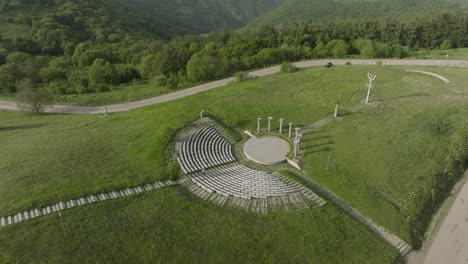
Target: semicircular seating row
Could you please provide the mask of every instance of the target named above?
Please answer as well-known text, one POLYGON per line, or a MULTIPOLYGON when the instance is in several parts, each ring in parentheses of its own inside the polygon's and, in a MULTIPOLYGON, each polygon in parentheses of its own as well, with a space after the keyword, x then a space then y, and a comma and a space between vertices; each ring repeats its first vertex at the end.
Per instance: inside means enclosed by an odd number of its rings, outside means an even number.
POLYGON ((206 126, 188 137, 185 142, 183 142, 180 150, 179 157, 177 158, 183 172, 187 174, 198 171, 233 162, 236 160, 232 153, 232 146, 216 129, 211 126, 206 126))
POLYGON ((298 188, 288 185, 274 175, 262 171, 258 171, 239 164, 231 167, 211 170, 201 173, 196 173, 191 179, 197 186, 210 193, 217 193, 229 197, 229 196, 247 199, 264 199, 272 197, 284 196, 299 191, 298 188))

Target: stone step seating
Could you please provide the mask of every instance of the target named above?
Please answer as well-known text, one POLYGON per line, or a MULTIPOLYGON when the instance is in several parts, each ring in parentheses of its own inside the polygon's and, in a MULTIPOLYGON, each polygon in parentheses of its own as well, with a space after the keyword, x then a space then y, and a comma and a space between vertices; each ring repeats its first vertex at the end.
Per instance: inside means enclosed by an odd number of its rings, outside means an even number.
POLYGON ((316 194, 310 190, 310 189, 299 183, 278 172, 274 172, 273 174, 285 183, 298 189, 303 196, 311 200, 319 206, 325 205, 326 201, 316 194))
POLYGON ((187 137, 187 138, 182 144, 180 148, 178 160, 182 170, 186 174, 207 169, 213 167, 228 163, 235 161, 235 159, 232 153, 232 145, 213 127, 208 125, 203 128, 199 129, 194 133, 187 137))
POLYGON ((130 188, 127 188, 122 190, 109 192, 107 193, 102 193, 79 198, 63 202, 56 203, 56 204, 34 209, 9 216, 0 218, 0 227, 9 225, 42 216, 50 214, 71 208, 101 201, 113 199, 130 195, 142 192, 144 192, 178 184, 178 181, 167 180, 169 181, 162 181, 130 188))
POLYGON ((227 139, 230 144, 235 144, 236 142, 236 140, 230 135, 226 132, 224 128, 215 121, 209 118, 206 118, 206 117, 202 119, 205 123, 214 128, 224 137, 227 139))
POLYGON ((192 181, 201 188, 209 192, 214 192, 226 196, 230 196, 247 199, 257 198, 265 198, 277 196, 283 196, 298 191, 297 188, 286 184, 275 176, 264 172, 251 169, 242 165, 236 165, 231 167, 218 170, 213 170, 197 173, 192 177, 192 181))
POLYGON ((209 192, 201 188, 188 177, 184 177, 179 180, 179 183, 185 187, 191 192, 200 198, 218 205, 232 207, 255 213, 260 214, 265 214, 279 212, 285 212, 295 210, 300 210, 320 206, 307 198, 303 196, 301 192, 288 193, 287 195, 256 199, 257 198, 247 199, 239 197, 227 196, 214 192, 209 192))
POLYGON ((325 205, 325 201, 309 189, 279 173, 270 174, 266 172, 255 170, 242 165, 237 164, 235 165, 227 165, 208 171, 196 173, 190 178, 193 183, 201 189, 208 193, 215 193, 227 197, 232 197, 246 199, 264 199, 282 196, 287 196, 293 193, 298 193, 319 206, 325 205))

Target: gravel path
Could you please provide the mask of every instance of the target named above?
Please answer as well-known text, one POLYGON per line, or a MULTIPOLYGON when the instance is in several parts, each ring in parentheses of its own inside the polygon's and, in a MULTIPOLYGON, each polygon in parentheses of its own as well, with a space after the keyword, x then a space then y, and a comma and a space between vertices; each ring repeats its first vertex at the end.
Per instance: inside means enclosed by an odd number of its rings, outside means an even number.
MULTIPOLYGON (((59 105, 53 105, 47 106, 44 112, 48 113, 71 114, 104 114, 106 106, 109 113, 120 112, 126 111, 146 106, 170 101, 178 99, 226 85, 235 80, 232 76, 231 78, 223 79, 183 90, 168 94, 133 102, 103 106, 81 106, 59 105)), ((462 60, 314 60, 310 61, 304 61, 295 63, 296 67, 304 68, 322 66, 331 61, 334 65, 343 65, 349 61, 354 65, 376 65, 376 61, 382 61, 383 65, 396 66, 429 66, 452 67, 468 67, 468 61, 462 60)), ((269 75, 280 72, 280 66, 275 66, 251 72, 250 75, 260 77, 269 75)), ((14 111, 19 111, 15 102, 0 100, 0 109, 14 111)))

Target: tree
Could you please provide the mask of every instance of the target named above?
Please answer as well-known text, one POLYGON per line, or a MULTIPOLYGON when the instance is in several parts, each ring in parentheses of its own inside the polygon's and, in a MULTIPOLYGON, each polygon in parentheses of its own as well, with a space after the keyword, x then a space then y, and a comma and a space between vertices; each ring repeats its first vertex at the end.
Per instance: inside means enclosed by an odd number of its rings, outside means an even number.
POLYGON ((156 56, 150 54, 150 55, 145 56, 139 66, 139 72, 141 76, 145 79, 150 79, 155 76, 158 75, 158 67, 156 59, 156 56))
POLYGON ((104 59, 98 58, 93 63, 89 69, 88 76, 90 83, 92 87, 96 88, 96 91, 101 91, 105 90, 108 85, 114 83, 116 75, 116 71, 113 65, 104 59))
POLYGON ((329 56, 329 52, 326 46, 322 41, 318 41, 314 49, 315 55, 316 53, 319 58, 324 58, 329 56))
POLYGON ((178 88, 178 78, 176 74, 171 74, 167 80, 166 82, 166 86, 170 89, 173 90, 178 88))
POLYGON ((40 70, 40 74, 41 78, 44 83, 52 82, 52 81, 61 79, 64 80, 66 79, 66 73, 63 69, 51 66, 47 67, 40 70))
POLYGON ((119 84, 123 83, 127 83, 133 80, 133 79, 137 79, 141 78, 136 69, 130 64, 116 64, 115 67, 116 76, 115 77, 115 82, 119 84))
POLYGON ((217 57, 209 55, 202 55, 198 53, 193 56, 187 64, 187 75, 190 80, 196 82, 208 80, 212 80, 223 76, 227 73, 228 69, 228 65, 217 57))
POLYGON ((299 69, 290 62, 288 61, 286 61, 281 64, 281 72, 286 73, 290 73, 297 72, 299 69))
POLYGON ((448 39, 445 39, 440 46, 440 49, 444 49, 443 50, 447 49, 451 49, 453 48, 453 44, 452 40, 448 39))
POLYGON ((17 81, 21 80, 24 76, 21 72, 20 68, 17 65, 13 64, 7 64, 5 65, 0 67, 0 91, 7 92, 16 92, 16 85, 17 81))
POLYGON ((79 94, 83 93, 91 91, 88 89, 89 83, 88 73, 86 71, 79 69, 72 71, 68 73, 68 86, 73 88, 75 92, 79 94))
POLYGON ((34 84, 32 80, 27 78, 24 78, 17 83, 16 88, 18 92, 18 98, 21 103, 18 103, 18 107, 26 111, 36 113, 40 113, 43 109, 45 104, 49 103, 49 96, 46 90, 40 89, 35 89, 34 84))
POLYGON ((344 40, 338 39, 337 39, 330 41, 326 46, 328 51, 335 57, 340 58, 345 57, 349 52, 349 46, 344 40))

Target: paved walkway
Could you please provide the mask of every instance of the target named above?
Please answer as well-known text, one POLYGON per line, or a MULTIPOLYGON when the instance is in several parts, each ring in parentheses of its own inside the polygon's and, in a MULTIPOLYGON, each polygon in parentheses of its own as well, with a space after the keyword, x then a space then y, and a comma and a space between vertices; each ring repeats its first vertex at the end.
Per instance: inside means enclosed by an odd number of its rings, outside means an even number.
MULTIPOLYGON (((48 113, 71 114, 100 114, 104 113, 106 108, 109 113, 120 112, 126 111, 150 105, 171 101, 223 86, 224 86, 236 80, 233 77, 208 83, 190 88, 161 96, 150 98, 138 101, 112 105, 104 106, 79 106, 57 105, 51 105, 47 106, 44 112, 48 113)), ((383 65, 394 66, 429 66, 452 67, 461 67, 468 68, 468 61, 462 60, 314 60, 310 61, 305 61, 294 63, 297 67, 301 68, 316 67, 325 65, 326 63, 331 62, 336 65, 343 65, 349 61, 354 65, 376 65, 377 61, 382 61, 383 65)), ((276 66, 250 72, 250 76, 262 77, 280 72, 280 66, 276 66)), ((14 111, 19 111, 15 102, 0 100, 0 109, 14 111)))
POLYGON ((104 193, 97 194, 70 200, 65 202, 60 202, 56 204, 34 209, 27 211, 21 212, 14 215, 4 217, 0 217, 0 227, 9 225, 50 214, 71 208, 101 201, 106 200, 114 199, 142 192, 150 191, 164 187, 180 184, 176 181, 169 180, 167 181, 163 181, 157 182, 150 184, 143 185, 132 188, 128 188, 121 190, 104 193))

